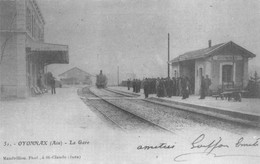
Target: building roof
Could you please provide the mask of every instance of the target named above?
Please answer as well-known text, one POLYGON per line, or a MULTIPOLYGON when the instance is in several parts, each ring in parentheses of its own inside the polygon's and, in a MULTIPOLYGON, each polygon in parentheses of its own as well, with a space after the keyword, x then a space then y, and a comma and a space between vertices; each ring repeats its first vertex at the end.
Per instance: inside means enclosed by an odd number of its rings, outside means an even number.
POLYGON ((94 76, 82 70, 77 67, 74 67, 70 69, 63 73, 57 76, 59 76, 59 77, 64 75, 69 72, 75 70, 77 70, 84 73, 89 76, 94 76))
POLYGON ((215 52, 220 50, 225 47, 229 45, 235 46, 237 48, 241 50, 249 57, 255 57, 256 55, 242 47, 238 45, 231 41, 226 43, 221 43, 210 47, 193 51, 187 52, 177 57, 170 61, 170 63, 176 63, 180 61, 191 60, 200 58, 204 58, 210 56, 215 52))
POLYGON ((37 11, 39 16, 40 16, 41 20, 43 23, 44 25, 45 23, 45 21, 41 11, 38 4, 37 0, 32 0, 32 2, 35 7, 37 11))

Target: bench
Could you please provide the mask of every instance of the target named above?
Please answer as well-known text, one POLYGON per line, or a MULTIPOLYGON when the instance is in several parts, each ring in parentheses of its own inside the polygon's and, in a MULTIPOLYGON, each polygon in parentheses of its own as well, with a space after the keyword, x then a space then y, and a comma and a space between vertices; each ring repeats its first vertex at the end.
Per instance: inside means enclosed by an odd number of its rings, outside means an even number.
POLYGON ((242 100, 242 91, 241 90, 237 90, 233 89, 235 90, 230 90, 222 92, 221 94, 226 100, 227 98, 229 102, 232 98, 236 101, 237 101, 241 102, 242 100))
POLYGON ((31 87, 31 92, 33 96, 38 95, 42 94, 40 93, 42 92, 38 92, 40 91, 34 86, 31 87))
POLYGON ((218 89, 218 91, 214 93, 213 91, 212 96, 213 97, 215 97, 217 101, 218 98, 221 98, 223 101, 224 98, 222 94, 221 95, 222 91, 221 89, 218 89))
POLYGON ((32 86, 31 88, 31 92, 33 96, 40 95, 48 92, 47 89, 43 88, 41 89, 37 86, 32 86))
POLYGON ((220 88, 217 93, 212 95, 213 98, 214 96, 217 100, 217 98, 221 98, 222 100, 227 99, 229 101, 233 99, 234 101, 238 101, 241 102, 242 100, 242 93, 243 93, 247 92, 239 88, 228 88, 230 89, 226 89, 225 91, 221 91, 220 88))

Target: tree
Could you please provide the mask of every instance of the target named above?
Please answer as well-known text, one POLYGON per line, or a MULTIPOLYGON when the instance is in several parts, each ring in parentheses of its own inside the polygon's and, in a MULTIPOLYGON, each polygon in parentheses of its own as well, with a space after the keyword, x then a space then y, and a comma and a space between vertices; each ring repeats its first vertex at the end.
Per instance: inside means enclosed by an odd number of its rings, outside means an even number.
POLYGON ((250 77, 253 82, 256 83, 260 82, 260 80, 259 82, 260 78, 257 73, 256 70, 253 77, 250 77))
POLYGON ((254 74, 254 75, 250 77, 249 82, 246 88, 248 91, 247 97, 257 98, 258 97, 259 99, 260 95, 260 78, 257 73, 256 70, 254 74))

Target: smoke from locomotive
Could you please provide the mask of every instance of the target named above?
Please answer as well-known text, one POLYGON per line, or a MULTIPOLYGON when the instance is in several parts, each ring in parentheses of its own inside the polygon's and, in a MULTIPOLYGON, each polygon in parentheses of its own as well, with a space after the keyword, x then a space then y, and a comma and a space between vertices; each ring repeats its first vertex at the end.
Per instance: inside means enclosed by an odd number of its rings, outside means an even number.
POLYGON ((96 84, 97 88, 105 88, 107 85, 107 77, 106 76, 102 74, 102 70, 100 70, 100 74, 96 76, 96 84))

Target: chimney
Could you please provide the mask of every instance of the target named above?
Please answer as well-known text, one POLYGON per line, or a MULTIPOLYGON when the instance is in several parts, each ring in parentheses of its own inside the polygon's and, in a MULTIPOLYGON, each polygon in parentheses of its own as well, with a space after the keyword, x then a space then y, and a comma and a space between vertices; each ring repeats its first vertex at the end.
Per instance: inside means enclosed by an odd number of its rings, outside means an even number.
POLYGON ((208 43, 209 49, 211 46, 211 40, 209 40, 208 43))

